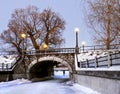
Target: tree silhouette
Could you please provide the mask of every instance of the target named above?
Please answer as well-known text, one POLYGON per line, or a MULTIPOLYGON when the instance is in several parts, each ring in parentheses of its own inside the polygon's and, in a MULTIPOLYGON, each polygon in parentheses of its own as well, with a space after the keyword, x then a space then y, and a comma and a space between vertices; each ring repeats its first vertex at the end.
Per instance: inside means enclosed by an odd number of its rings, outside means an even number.
POLYGON ((2 32, 0 36, 0 37, 4 42, 5 43, 10 44, 9 46, 13 47, 13 48, 17 49, 18 52, 21 53, 20 51, 22 48, 22 43, 23 39, 20 36, 21 33, 25 33, 27 36, 25 40, 27 41, 27 44, 25 43, 27 47, 31 47, 35 49, 36 51, 39 50, 43 43, 47 44, 48 46, 53 48, 56 47, 61 46, 63 42, 64 44, 64 39, 62 37, 63 30, 65 29, 65 22, 58 14, 54 12, 50 9, 44 9, 41 13, 39 10, 36 6, 28 6, 28 7, 24 9, 23 8, 19 9, 16 9, 12 15, 11 19, 10 20, 8 25, 8 29, 2 32))
POLYGON ((119 0, 103 0, 105 1, 101 0, 90 0, 92 1, 88 1, 89 8, 88 19, 88 23, 91 28, 94 32, 94 40, 98 43, 106 46, 106 49, 110 49, 110 45, 114 43, 115 43, 117 37, 115 36, 120 36, 120 32, 119 34, 120 28, 120 4, 119 0))

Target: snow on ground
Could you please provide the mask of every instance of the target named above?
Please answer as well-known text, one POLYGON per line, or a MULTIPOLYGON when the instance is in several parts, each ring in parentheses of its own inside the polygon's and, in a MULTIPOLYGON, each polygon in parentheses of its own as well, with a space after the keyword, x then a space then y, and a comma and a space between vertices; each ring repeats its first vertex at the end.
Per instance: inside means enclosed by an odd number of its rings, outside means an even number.
POLYGON ((95 57, 99 58, 100 57, 108 56, 108 53, 119 53, 120 51, 120 50, 116 50, 115 49, 111 50, 100 50, 96 51, 98 50, 95 51, 91 51, 83 52, 79 54, 78 55, 78 61, 85 61, 86 59, 90 60, 91 59, 95 59, 95 57))
POLYGON ((108 52, 106 51, 89 51, 87 52, 83 52, 85 53, 78 54, 78 61, 84 61, 88 59, 88 60, 93 59, 95 59, 96 56, 97 58, 100 57, 107 56, 108 52))
MULTIPOLYGON (((1 82, 0 84, 0 88, 10 87, 12 86, 16 86, 22 84, 26 83, 24 84, 32 82, 26 79, 18 79, 16 80, 5 82, 1 82)), ((2 89, 0 89, 0 90, 1 90, 2 89)), ((1 93, 0 92, 0 94, 1 94, 1 93)))
POLYGON ((59 79, 50 80, 39 82, 34 82, 34 83, 28 80, 24 79, 19 79, 7 82, 1 82, 0 85, 0 94, 101 94, 91 89, 77 84, 72 82, 73 81, 67 81, 66 83, 65 79, 60 79, 63 78, 68 78, 68 76, 69 72, 66 72, 66 75, 65 75, 64 76, 60 70, 59 72, 55 72, 55 76, 56 74, 55 78, 57 78, 58 77, 59 79), (59 77, 58 76, 58 74, 60 74, 59 77), (63 76, 65 77, 63 77, 61 76, 63 76))
POLYGON ((17 55, 1 55, 0 58, 0 63, 5 63, 6 64, 11 63, 15 61, 17 57, 17 55))
POLYGON ((16 56, 18 55, 0 55, 0 68, 7 68, 5 67, 9 68, 15 63, 18 57, 16 56))

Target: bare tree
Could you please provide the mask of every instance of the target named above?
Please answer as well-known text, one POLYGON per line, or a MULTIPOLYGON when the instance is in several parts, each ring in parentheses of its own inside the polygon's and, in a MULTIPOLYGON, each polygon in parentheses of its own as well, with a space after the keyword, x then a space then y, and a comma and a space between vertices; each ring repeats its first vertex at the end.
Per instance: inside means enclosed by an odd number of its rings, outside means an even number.
POLYGON ((64 30, 65 27, 64 26, 65 22, 59 17, 59 15, 54 12, 51 11, 51 9, 45 9, 41 14, 41 16, 40 16, 43 26, 42 25, 42 30, 45 31, 46 34, 45 35, 44 41, 47 45, 56 46, 61 44, 64 40, 65 39, 62 39, 61 35, 62 37, 62 35, 61 31, 64 30))
POLYGON ((117 38, 115 37, 119 35, 120 27, 120 5, 119 0, 90 0, 92 1, 88 1, 89 6, 90 8, 88 16, 88 23, 91 28, 95 31, 94 40, 98 43, 100 43, 106 46, 106 49, 110 49, 110 45, 113 44, 116 39, 117 38))
MULTIPOLYGON (((30 6, 24 9, 16 9, 12 15, 12 17, 9 22, 8 26, 10 33, 15 35, 14 38, 18 40, 19 39, 18 48, 15 45, 12 45, 17 49, 20 48, 21 42, 22 41, 20 37, 21 32, 22 33, 25 33, 27 36, 26 40, 29 41, 29 45, 30 43, 32 44, 34 49, 37 50, 39 50, 41 45, 44 43, 45 43, 51 47, 52 47, 60 46, 64 41, 64 39, 62 37, 62 31, 66 28, 64 27, 65 23, 65 21, 56 13, 51 11, 53 10, 49 9, 46 9, 42 11, 44 12, 40 12, 38 8, 34 6, 30 6)), ((13 41, 12 39, 9 43, 7 38, 13 38, 13 36, 10 36, 6 37, 6 31, 5 31, 1 34, 0 38, 5 41, 7 42, 5 43, 13 44, 13 41)), ((15 42, 14 44, 17 44, 17 41, 14 41, 15 42)))
POLYGON ((11 50, 17 50, 19 53, 20 55, 22 52, 22 48, 21 43, 22 41, 19 37, 17 33, 18 32, 13 32, 9 29, 7 30, 5 30, 5 31, 1 33, 0 37, 3 41, 3 43, 9 44, 13 49, 11 50))

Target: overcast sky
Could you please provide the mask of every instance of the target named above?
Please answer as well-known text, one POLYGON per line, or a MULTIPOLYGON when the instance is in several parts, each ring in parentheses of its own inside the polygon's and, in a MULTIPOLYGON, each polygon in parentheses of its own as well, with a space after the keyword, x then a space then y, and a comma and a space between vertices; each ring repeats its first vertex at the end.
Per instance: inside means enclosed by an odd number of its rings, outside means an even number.
POLYGON ((20 8, 25 8, 29 6, 29 5, 33 5, 37 6, 40 10, 41 12, 44 9, 49 7, 50 8, 54 11, 60 14, 62 18, 66 21, 66 26, 65 26, 66 28, 64 32, 63 37, 64 37, 66 42, 64 43, 66 44, 62 46, 65 47, 75 47, 75 34, 74 29, 75 27, 79 27, 80 30, 79 35, 79 46, 80 46, 82 41, 85 41, 86 43, 86 45, 91 45, 92 41, 91 37, 92 37, 89 32, 89 30, 86 24, 85 15, 85 4, 84 0, 1 0, 0 5, 0 32, 4 32, 2 31, 8 28, 7 27, 10 17, 11 19, 11 14, 13 13, 15 9, 20 8))

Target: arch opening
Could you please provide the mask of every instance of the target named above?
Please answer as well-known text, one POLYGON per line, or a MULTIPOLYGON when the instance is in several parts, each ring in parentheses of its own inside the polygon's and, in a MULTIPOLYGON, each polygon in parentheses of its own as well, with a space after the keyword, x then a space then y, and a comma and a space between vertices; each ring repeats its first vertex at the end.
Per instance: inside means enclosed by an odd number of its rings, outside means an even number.
POLYGON ((67 71, 71 71, 71 68, 69 64, 61 59, 56 57, 41 57, 43 58, 39 58, 39 60, 36 60, 32 62, 29 66, 27 72, 28 70, 28 78, 30 79, 34 79, 39 78, 37 79, 45 78, 43 79, 47 78, 47 79, 55 76, 55 72, 59 73, 58 72, 60 71, 63 72, 63 75, 66 75, 64 74, 66 70, 67 71))

